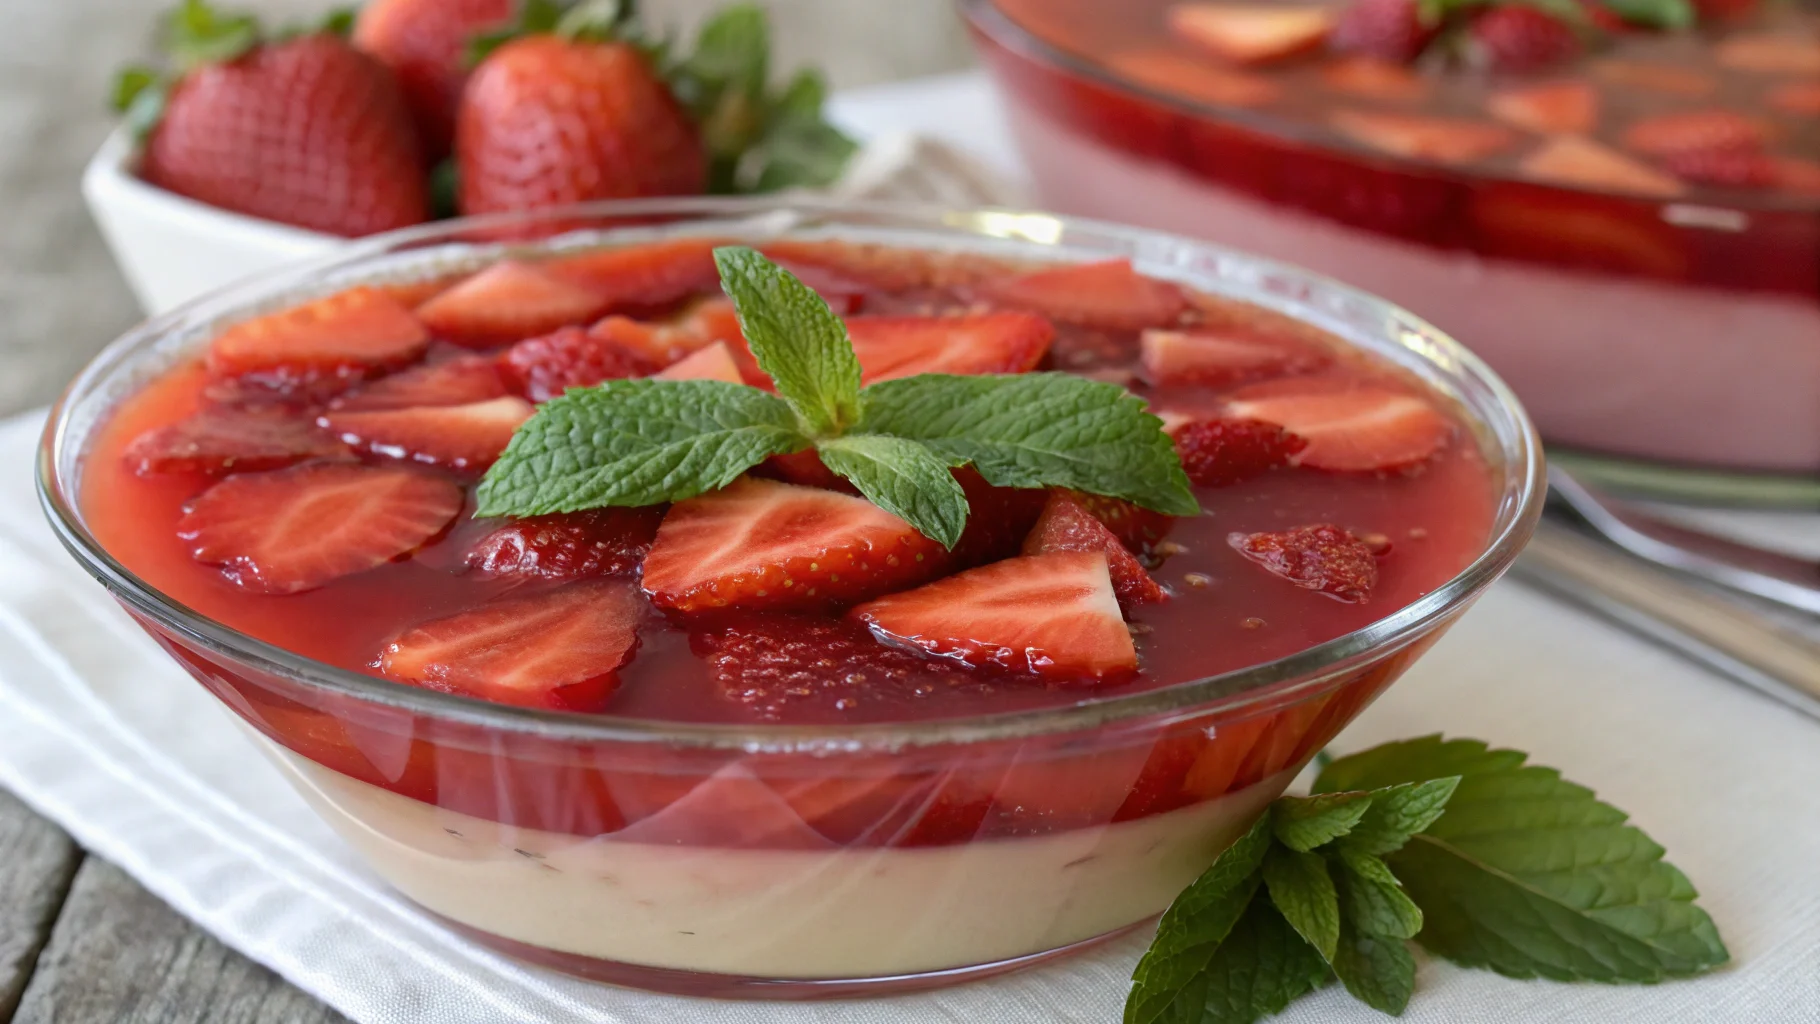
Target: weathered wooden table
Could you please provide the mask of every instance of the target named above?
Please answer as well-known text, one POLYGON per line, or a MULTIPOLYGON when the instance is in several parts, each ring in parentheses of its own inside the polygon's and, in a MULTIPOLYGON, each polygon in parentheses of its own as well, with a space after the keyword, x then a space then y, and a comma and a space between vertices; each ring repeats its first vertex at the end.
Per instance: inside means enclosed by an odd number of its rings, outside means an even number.
MULTIPOLYGON (((79 169, 112 124, 103 106, 108 77, 115 68, 149 50, 152 19, 171 0, 58 0, 8 5, 6 30, 0 33, 0 312, 0 415, 45 404, 92 353, 135 320, 138 313, 79 200, 79 169)), ((239 1024, 307 1024, 344 1019, 191 925, 112 865, 86 854, 66 834, 0 790, 0 1024, 117 1022, 239 1024)), ((951 69, 964 61, 963 39, 948 4, 939 0, 897 5, 885 0, 775 0, 780 64, 816 59, 843 85, 951 69)), ((645 6, 655 17, 686 21, 723 0, 648 1, 645 6)), ((270 0, 252 5, 280 12, 327 8, 329 0, 270 0)))

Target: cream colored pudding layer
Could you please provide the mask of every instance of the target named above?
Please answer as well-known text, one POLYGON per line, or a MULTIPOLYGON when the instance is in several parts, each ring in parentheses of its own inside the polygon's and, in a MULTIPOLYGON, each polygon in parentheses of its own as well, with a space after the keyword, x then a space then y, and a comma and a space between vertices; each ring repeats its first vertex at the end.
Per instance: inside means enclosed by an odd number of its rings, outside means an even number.
MULTIPOLYGON (((903 849, 820 847, 782 849, 681 846, 519 829, 426 805, 330 771, 261 739, 304 796, 389 883, 423 906, 460 923, 503 937, 568 953, 632 964, 744 976, 798 979, 880 977, 991 963, 1062 947, 1128 926, 1159 913, 1287 786, 1295 771, 1286 771, 1217 800, 1140 820, 1038 837, 903 849)), ((745 810, 767 831, 783 804, 745 810)))
POLYGON ((1514 388, 1548 440, 1620 455, 1763 470, 1820 470, 1820 303, 1784 296, 1725 291, 1492 260, 1391 239, 1216 188, 1174 167, 1129 157, 1020 106, 1009 117, 1038 181, 1043 205, 1069 212, 1193 235, 1316 270, 1388 299, 1437 325, 1485 359, 1514 388))

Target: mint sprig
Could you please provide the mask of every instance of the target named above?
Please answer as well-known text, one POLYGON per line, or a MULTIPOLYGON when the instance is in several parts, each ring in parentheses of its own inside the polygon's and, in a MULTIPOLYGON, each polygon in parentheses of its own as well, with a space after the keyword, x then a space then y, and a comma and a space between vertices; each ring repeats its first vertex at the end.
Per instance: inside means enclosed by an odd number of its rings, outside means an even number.
POLYGON ((1336 978, 1354 997, 1388 1014, 1400 1014, 1414 992, 1416 965, 1406 940, 1413 939, 1434 955, 1519 978, 1645 983, 1700 973, 1725 962, 1729 955, 1683 874, 1661 860, 1663 851, 1615 809, 1550 769, 1525 764, 1528 756, 1475 741, 1428 737, 1386 745, 1329 763, 1320 774, 1311 797, 1284 797, 1175 901, 1160 922, 1156 939, 1135 970, 1125 1013, 1126 1023, 1248 1024, 1336 978))
POLYGON ((751 248, 721 246, 714 256, 755 360, 775 384, 776 395, 751 386, 715 381, 618 380, 573 390, 543 405, 520 429, 479 486, 477 515, 522 517, 608 506, 634 506, 677 501, 723 486, 768 457, 813 448, 831 471, 853 483, 866 498, 951 549, 964 531, 969 505, 951 470, 971 463, 991 485, 1028 488, 1063 487, 1131 501, 1172 516, 1199 512, 1171 440, 1139 399, 1115 385, 1057 373, 969 376, 926 374, 860 387, 861 369, 842 321, 813 290, 751 248))

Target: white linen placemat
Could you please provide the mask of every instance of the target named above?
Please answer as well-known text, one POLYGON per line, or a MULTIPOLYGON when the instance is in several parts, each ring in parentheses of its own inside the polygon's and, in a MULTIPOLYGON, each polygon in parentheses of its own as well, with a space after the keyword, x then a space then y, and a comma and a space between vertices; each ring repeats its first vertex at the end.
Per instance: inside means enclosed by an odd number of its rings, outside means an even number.
MULTIPOLYGON (((908 997, 801 1004, 685 1000, 593 985, 505 960, 445 931, 382 886, 301 802, 205 692, 178 669, 56 545, 37 508, 30 481, 41 412, 0 423, 0 782, 207 930, 363 1024, 706 1021, 721 1024, 1107 1022, 1118 1020, 1129 973, 1148 937, 1133 936, 1072 959, 995 980, 908 997)), ((1335 744, 1341 751, 1439 730, 1525 749, 1630 811, 1697 883, 1737 962, 1706 978, 1645 988, 1518 982, 1425 960, 1406 1021, 1427 1024, 1498 1022, 1820 1022, 1820 725, 1509 582, 1502 584, 1335 744)), ((1009 173, 999 112, 977 77, 960 76, 839 101, 835 114, 850 123, 887 124, 959 144, 1009 173)), ((1280 1020, 1295 1022, 1374 1022, 1382 1018, 1334 989, 1296 1003, 1280 1020)))

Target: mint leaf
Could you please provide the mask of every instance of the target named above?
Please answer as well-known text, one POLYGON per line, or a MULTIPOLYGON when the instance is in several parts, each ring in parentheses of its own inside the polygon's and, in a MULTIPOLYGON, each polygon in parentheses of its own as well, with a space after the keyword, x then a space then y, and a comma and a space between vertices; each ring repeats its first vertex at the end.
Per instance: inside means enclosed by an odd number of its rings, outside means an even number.
POLYGON ((1331 962, 1334 971, 1350 994, 1376 1009, 1392 1015, 1400 1015, 1406 1007, 1414 988, 1416 965, 1403 939, 1362 932, 1348 924, 1342 928, 1337 951, 1331 962))
POLYGON ((760 368, 775 381, 777 392, 801 418, 804 433, 814 436, 834 436, 859 419, 860 367, 842 322, 821 297, 788 272, 750 248, 738 246, 717 247, 714 254, 724 289, 734 304, 744 336, 760 368))
POLYGON ((1337 880, 1343 919, 1367 934, 1405 939, 1414 937, 1423 925, 1423 914, 1401 885, 1386 863, 1378 856, 1342 844, 1335 847, 1330 862, 1338 871, 1337 880))
POLYGON ((1271 900, 1287 922, 1328 961, 1332 959, 1339 936, 1340 912, 1337 892, 1322 856, 1276 845, 1267 853, 1263 865, 1263 877, 1271 900))
POLYGON ((1333 762, 1320 776, 1320 787, 1355 789, 1461 776, 1441 816, 1386 860, 1425 917, 1417 941, 1440 956, 1513 976, 1615 982, 1649 982, 1701 972, 1726 961, 1729 956, 1710 918, 1692 903, 1697 893, 1682 873, 1662 860, 1663 849, 1626 821, 1626 815, 1548 768, 1523 765, 1527 755, 1469 740, 1446 741, 1433 736, 1387 745, 1333 762))
POLYGON ((257 19, 245 13, 228 14, 201 0, 186 0, 166 15, 164 42, 180 74, 203 64, 229 62, 246 53, 259 43, 261 34, 257 19))
POLYGON ((591 388, 575 389, 540 406, 531 419, 521 426, 498 461, 488 470, 478 490, 478 516, 529 516, 607 506, 641 506, 681 500, 725 485, 768 456, 801 450, 810 443, 796 431, 796 418, 786 402, 752 387, 718 381, 672 381, 648 379, 609 381, 591 388))
POLYGON ((1271 841, 1267 816, 1222 852, 1203 874, 1177 897, 1159 921, 1155 940, 1135 968, 1124 1014, 1125 1024, 1144 1024, 1166 1020, 1198 1021, 1199 996, 1183 1004, 1191 1015, 1185 1016, 1175 1007, 1190 985, 1195 982, 1252 901, 1261 880, 1258 871, 1271 841))
POLYGON ((1643 26, 1668 29, 1684 29, 1692 26, 1696 20, 1696 10, 1688 0, 1603 0, 1603 4, 1626 21, 1643 26))
POLYGON ((990 484, 1007 487, 1064 487, 1127 500, 1165 514, 1183 516, 1199 513, 1173 443, 1140 399, 1116 385, 1060 373, 965 376, 927 374, 879 382, 864 390, 865 411, 856 429, 922 441, 937 454, 971 463, 990 484))
POLYGON ((1326 983, 1330 970, 1319 952, 1306 942, 1287 922, 1270 900, 1254 899, 1209 960, 1198 985, 1202 1016, 1187 1019, 1210 1024, 1246 1024, 1280 1012, 1292 1001, 1326 983))
POLYGON ((1373 792, 1371 805, 1361 819, 1344 837, 1343 846, 1370 854, 1385 855, 1400 849, 1411 836, 1426 829, 1441 815, 1459 782, 1459 776, 1448 776, 1419 783, 1407 783, 1373 792))
POLYGON ((817 443, 818 454, 828 469, 852 482, 870 502, 908 522, 921 533, 952 550, 965 528, 969 508, 965 493, 950 471, 953 463, 940 457, 918 442, 882 435, 854 434, 817 443))
POLYGON ((1294 850, 1306 852, 1326 844, 1352 830, 1371 807, 1374 794, 1358 792, 1346 792, 1303 797, 1280 797, 1272 806, 1270 812, 1274 834, 1279 841, 1294 850))
POLYGON ((735 90, 752 96, 761 95, 767 82, 770 44, 768 19, 764 9, 754 4, 735 4, 723 8, 703 23, 698 33, 694 51, 685 62, 687 71, 718 88, 735 90))

